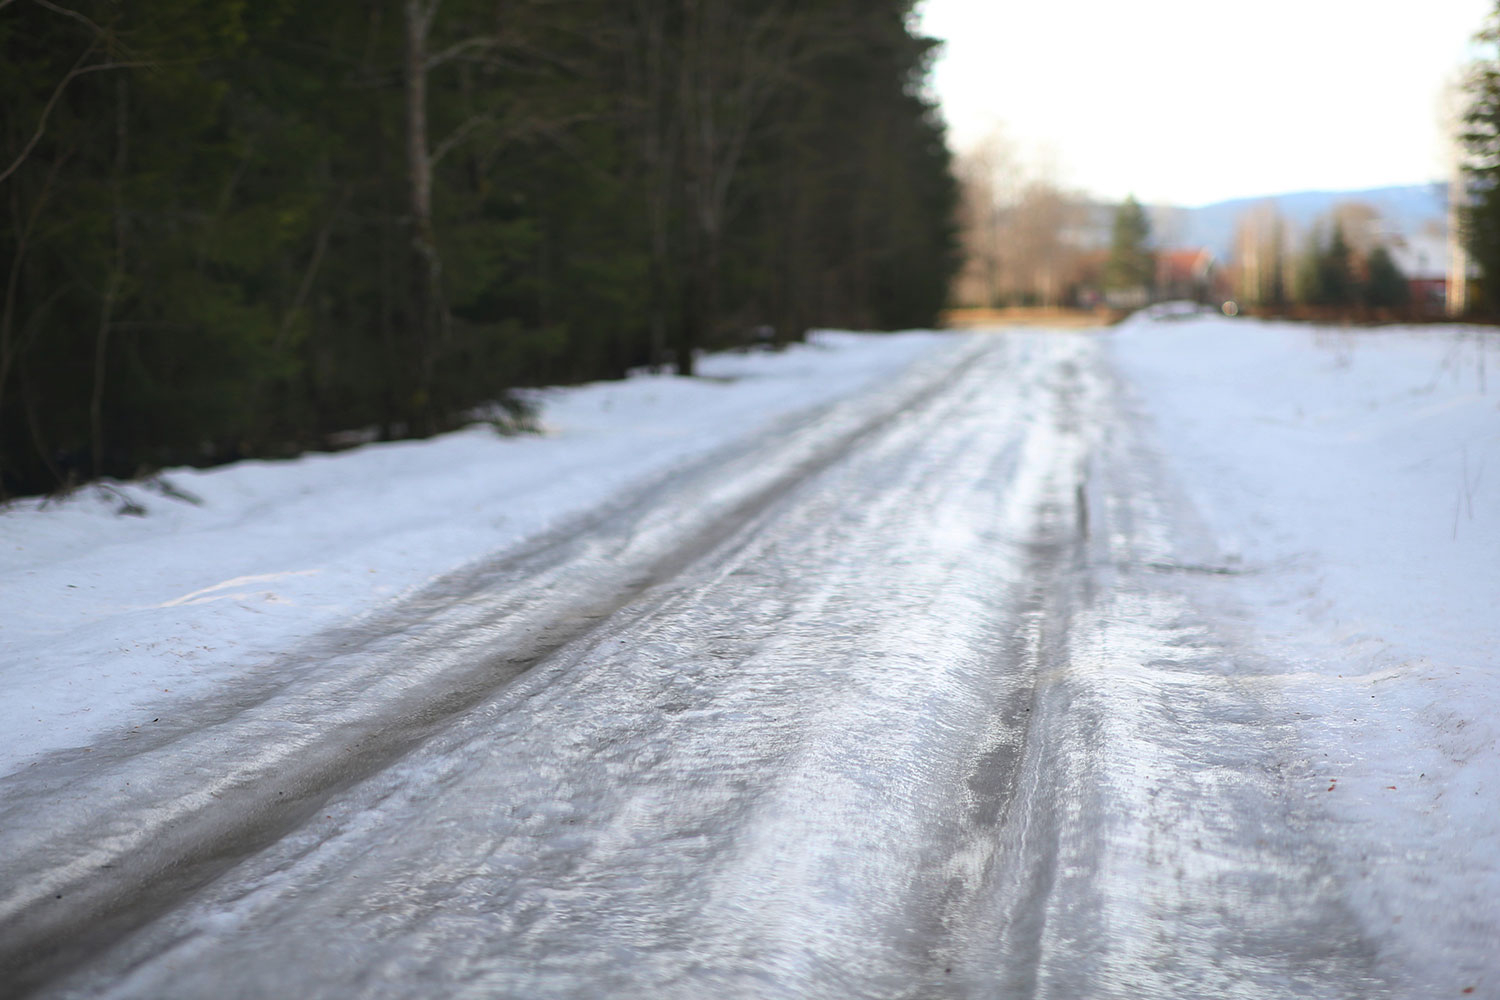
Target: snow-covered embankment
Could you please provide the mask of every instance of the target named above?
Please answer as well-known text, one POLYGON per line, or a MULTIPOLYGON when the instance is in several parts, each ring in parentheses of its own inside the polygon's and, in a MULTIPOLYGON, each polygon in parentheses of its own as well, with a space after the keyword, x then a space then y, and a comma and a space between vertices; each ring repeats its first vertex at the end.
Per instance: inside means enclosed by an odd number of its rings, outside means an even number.
POLYGON ((539 392, 544 434, 505 439, 483 424, 429 441, 398 442, 281 462, 249 461, 211 470, 169 470, 164 479, 197 504, 136 484, 80 491, 61 501, 24 500, 0 508, 0 671, 7 695, 0 707, 0 775, 47 752, 125 738, 184 699, 205 697, 324 629, 379 610, 450 572, 505 551, 625 492, 798 413, 849 395, 954 344, 943 334, 866 335, 824 332, 786 351, 705 357, 695 380, 656 375, 539 392), (144 518, 117 514, 126 500, 147 510, 144 518))
POLYGON ((1424 969, 1433 982, 1484 969, 1462 969, 1500 930, 1500 561, 1500 333, 1475 327, 1338 328, 1197 318, 1154 320, 1142 317, 1119 329, 1112 352, 1177 480, 1223 556, 1247 568, 1235 592, 1251 635, 1286 667, 1279 682, 1321 779, 1306 791, 1346 822, 1350 900, 1386 953, 1408 969, 1424 969))

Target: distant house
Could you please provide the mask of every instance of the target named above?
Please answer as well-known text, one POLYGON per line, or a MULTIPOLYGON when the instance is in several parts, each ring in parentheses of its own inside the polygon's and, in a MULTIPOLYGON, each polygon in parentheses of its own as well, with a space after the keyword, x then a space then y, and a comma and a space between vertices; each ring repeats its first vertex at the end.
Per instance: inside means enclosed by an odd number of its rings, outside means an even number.
POLYGON ((1216 297, 1218 273, 1218 265, 1214 252, 1202 247, 1161 250, 1156 255, 1155 297, 1160 301, 1185 300, 1208 303, 1216 297))
POLYGON ((1445 236, 1424 233, 1415 236, 1397 237, 1391 240, 1388 248, 1394 262, 1407 281, 1410 304, 1424 314, 1441 315, 1446 311, 1448 272, 1448 242, 1445 236))
POLYGON ((1110 252, 1106 249, 1095 248, 1079 251, 1074 257, 1071 270, 1065 277, 1065 301, 1077 308, 1092 309, 1106 303, 1105 290, 1105 278, 1110 252))

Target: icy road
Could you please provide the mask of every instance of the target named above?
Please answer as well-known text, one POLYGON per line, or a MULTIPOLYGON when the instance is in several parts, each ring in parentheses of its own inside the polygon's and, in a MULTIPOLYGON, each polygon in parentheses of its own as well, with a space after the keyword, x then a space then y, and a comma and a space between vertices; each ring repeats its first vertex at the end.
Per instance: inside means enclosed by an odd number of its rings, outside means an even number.
POLYGON ((124 739, 47 755, 0 781, 0 977, 11 995, 162 998, 317 997, 1253 998, 1497 996, 1494 903, 1363 891, 1361 867, 1416 861, 1340 807, 1282 647, 1262 640, 1245 588, 1279 568, 1230 551, 1172 479, 1104 337, 1037 333, 956 338, 877 387, 774 425, 359 622, 328 632, 124 739), (1444 954, 1410 960, 1384 918, 1407 902, 1413 914, 1468 908, 1444 933, 1444 954))

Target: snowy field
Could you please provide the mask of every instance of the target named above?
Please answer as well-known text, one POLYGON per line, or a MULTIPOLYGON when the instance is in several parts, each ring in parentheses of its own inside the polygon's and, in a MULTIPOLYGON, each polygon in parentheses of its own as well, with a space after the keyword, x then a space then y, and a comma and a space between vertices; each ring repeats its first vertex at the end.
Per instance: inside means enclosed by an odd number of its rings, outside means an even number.
POLYGON ((1128 322, 1113 339, 1114 356, 1175 477, 1221 558, 1244 569, 1232 592, 1253 639, 1286 665, 1277 682, 1314 758, 1320 757, 1327 783, 1309 791, 1348 824, 1350 900, 1387 953, 1405 967, 1427 969, 1431 978, 1488 972, 1488 996, 1500 996, 1493 956, 1487 971, 1451 954, 1450 943, 1500 929, 1500 381, 1500 333, 1474 327, 1327 328, 1200 317, 1128 322))
POLYGON ((0 704, 0 774, 10 773, 39 754, 117 738, 158 717, 175 701, 199 697, 327 627, 385 608, 446 574, 541 534, 548 528, 781 420, 838 399, 905 368, 920 356, 952 348, 952 338, 930 333, 877 336, 825 332, 783 353, 722 354, 704 358, 698 379, 651 376, 541 392, 543 435, 504 438, 484 424, 428 441, 391 443, 288 461, 250 461, 212 470, 171 470, 162 477, 181 498, 140 484, 84 489, 61 501, 23 500, 0 510, 0 667, 7 696, 0 704), (144 509, 144 517, 118 514, 127 502, 144 509))

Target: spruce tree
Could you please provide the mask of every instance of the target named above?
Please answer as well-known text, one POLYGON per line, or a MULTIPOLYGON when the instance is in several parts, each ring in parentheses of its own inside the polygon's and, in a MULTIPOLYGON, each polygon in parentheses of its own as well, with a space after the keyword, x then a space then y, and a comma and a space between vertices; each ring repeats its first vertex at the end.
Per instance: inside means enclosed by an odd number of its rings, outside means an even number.
POLYGON ((1478 298, 1492 309, 1500 299, 1500 50, 1500 3, 1496 4, 1488 22, 1475 39, 1488 55, 1473 66, 1467 85, 1468 103, 1464 119, 1465 127, 1462 139, 1468 156, 1464 167, 1467 203, 1461 214, 1462 234, 1469 253, 1480 272, 1478 298))
POLYGON ((1109 289, 1124 291, 1139 289, 1150 290, 1154 281, 1154 259, 1149 246, 1150 225, 1144 209, 1131 194, 1117 209, 1114 217, 1110 255, 1106 271, 1106 284, 1109 289))
POLYGON ((1376 308, 1391 308, 1404 305, 1409 297, 1409 288, 1406 279, 1397 266, 1388 249, 1378 245, 1371 253, 1367 262, 1367 275, 1364 291, 1365 303, 1376 308))
POLYGON ((1350 248, 1344 234, 1342 224, 1335 219, 1327 245, 1320 248, 1317 261, 1317 289, 1315 301, 1320 305, 1335 306, 1346 306, 1354 303, 1358 290, 1353 274, 1350 248))
POLYGON ((635 365, 661 365, 672 342, 684 373, 696 349, 740 342, 769 327, 784 342, 815 326, 880 327, 931 324, 954 269, 953 187, 943 129, 924 87, 935 43, 911 34, 913 0, 690 0, 357 3, 353 0, 154 0, 149 4, 90 2, 82 9, 0 2, 0 494, 46 490, 84 478, 323 446, 350 429, 386 437, 442 430, 516 386, 619 376, 635 365))

